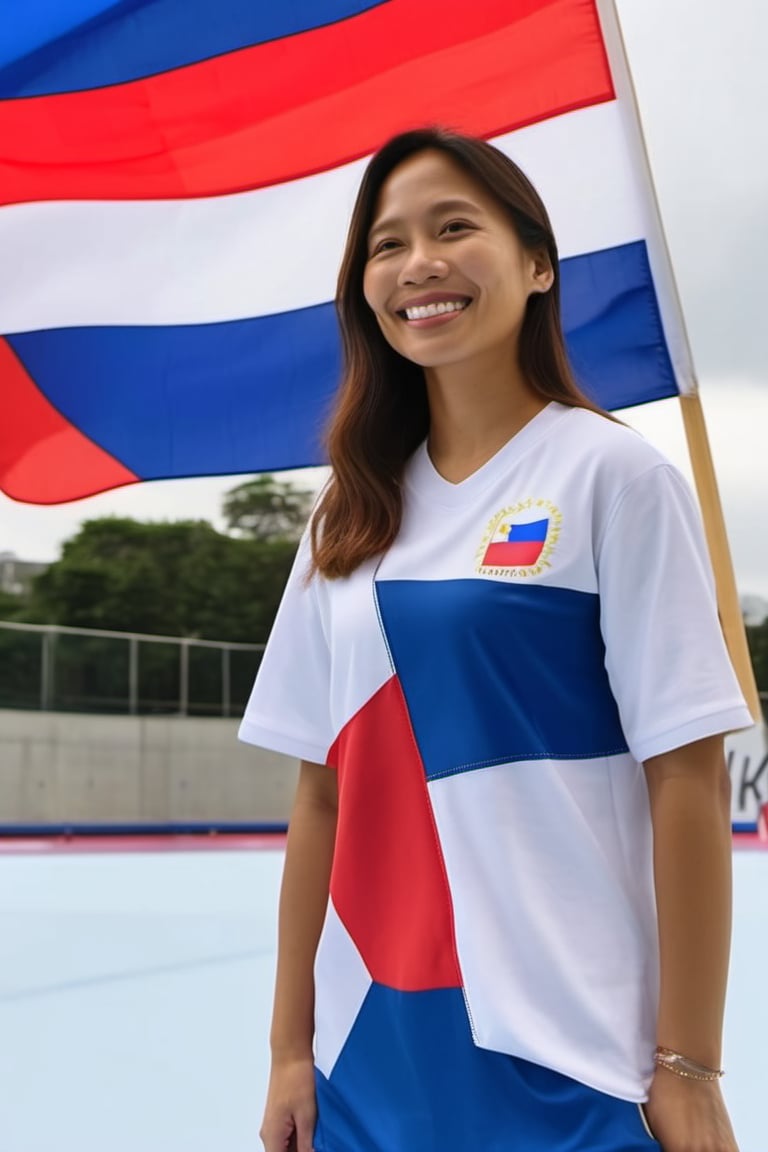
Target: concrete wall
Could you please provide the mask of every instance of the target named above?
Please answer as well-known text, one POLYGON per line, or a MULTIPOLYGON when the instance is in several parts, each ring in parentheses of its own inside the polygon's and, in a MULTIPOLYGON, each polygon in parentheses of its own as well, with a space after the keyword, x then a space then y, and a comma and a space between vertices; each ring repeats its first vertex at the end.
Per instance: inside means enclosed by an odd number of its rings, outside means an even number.
POLYGON ((152 823, 209 821, 220 822, 286 822, 296 781, 297 763, 291 759, 241 744, 236 739, 238 720, 170 717, 121 717, 0 710, 0 823, 152 823))
MULTIPOLYGON (((238 743, 236 736, 238 720, 206 718, 104 716, 0 710, 0 824, 85 823, 287 822, 296 781, 297 765, 294 760, 238 743)), ((768 744, 764 725, 727 737, 726 746, 732 781, 732 818, 738 822, 756 821, 761 804, 768 803, 768 744)))

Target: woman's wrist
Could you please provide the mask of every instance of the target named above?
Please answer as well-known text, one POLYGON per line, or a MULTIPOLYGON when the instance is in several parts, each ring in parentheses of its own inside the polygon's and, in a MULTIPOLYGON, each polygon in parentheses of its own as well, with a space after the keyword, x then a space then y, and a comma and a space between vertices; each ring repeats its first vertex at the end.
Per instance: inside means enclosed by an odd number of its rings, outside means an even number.
POLYGON ((661 1068, 682 1078, 699 1081, 718 1081, 724 1074, 724 1069, 703 1064, 678 1051, 662 1046, 657 1046, 654 1053, 654 1063, 657 1068, 661 1068))

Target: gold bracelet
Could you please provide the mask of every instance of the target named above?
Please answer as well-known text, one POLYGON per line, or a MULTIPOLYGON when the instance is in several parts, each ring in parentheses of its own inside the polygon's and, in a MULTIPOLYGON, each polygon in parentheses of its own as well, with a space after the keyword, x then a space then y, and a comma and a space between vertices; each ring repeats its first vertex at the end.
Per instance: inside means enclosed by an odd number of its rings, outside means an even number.
POLYGON ((654 1054, 654 1063, 681 1077, 702 1081, 715 1081, 724 1075, 723 1070, 713 1069, 700 1064, 681 1054, 658 1045, 654 1054))

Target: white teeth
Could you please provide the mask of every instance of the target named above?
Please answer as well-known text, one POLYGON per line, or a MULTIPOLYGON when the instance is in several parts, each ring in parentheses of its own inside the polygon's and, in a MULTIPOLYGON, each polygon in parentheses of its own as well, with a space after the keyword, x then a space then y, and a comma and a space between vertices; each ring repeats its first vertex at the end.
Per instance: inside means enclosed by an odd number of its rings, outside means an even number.
POLYGON ((423 319, 447 313, 463 310, 467 305, 468 301, 464 300, 442 302, 421 306, 412 307, 404 309, 408 320, 414 320, 423 319))

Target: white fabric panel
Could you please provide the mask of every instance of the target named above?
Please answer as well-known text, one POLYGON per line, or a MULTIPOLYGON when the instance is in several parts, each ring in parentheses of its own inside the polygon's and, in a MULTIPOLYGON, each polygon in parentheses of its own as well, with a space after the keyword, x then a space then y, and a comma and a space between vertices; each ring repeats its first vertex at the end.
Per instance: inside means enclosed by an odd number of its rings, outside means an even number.
POLYGON ((657 944, 652 872, 652 838, 644 773, 629 755, 590 760, 522 762, 491 767, 430 782, 429 787, 453 899, 458 952, 475 1040, 481 1047, 513 1054, 555 1069, 601 1091, 627 1100, 644 1101, 651 1074, 657 992, 657 944))
MULTIPOLYGON (((348 222, 366 159, 287 184, 235 195, 184 200, 48 202, 0 207, 0 265, 14 272, 0 284, 0 332, 13 333, 47 328, 96 325, 164 325, 214 322, 262 316, 331 301, 348 222)), ((517 161, 536 184, 550 213, 562 258, 642 239, 646 212, 623 137, 622 112, 613 102, 570 113, 499 137, 493 142, 517 161)))
POLYGON ((621 30, 614 0, 597 0, 597 7, 617 99, 617 115, 621 122, 619 129, 629 161, 635 175, 635 185, 644 192, 642 233, 647 243, 650 264, 669 352, 680 392, 685 393, 696 389, 696 377, 678 290, 662 224, 634 91, 633 82, 626 58, 621 30))
POLYGON ((315 962, 315 1065, 328 1078, 348 1037, 372 982, 363 960, 335 910, 333 903, 329 902, 328 908, 315 962))
POLYGON ((714 583, 699 513, 687 484, 670 465, 660 464, 627 484, 614 506, 596 547, 602 630, 606 648, 606 666, 627 742, 639 762, 705 737, 753 725, 728 656, 718 619, 714 583))
POLYGON ((310 562, 308 531, 303 539, 277 615, 239 731, 240 740, 314 762, 325 763, 329 749, 343 727, 393 675, 389 654, 379 625, 373 593, 374 562, 363 564, 350 578, 329 583, 318 579, 306 580, 310 562))

